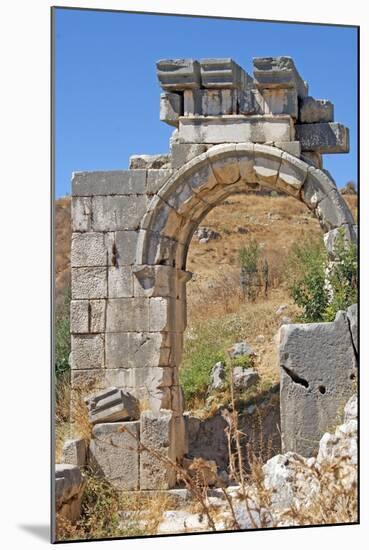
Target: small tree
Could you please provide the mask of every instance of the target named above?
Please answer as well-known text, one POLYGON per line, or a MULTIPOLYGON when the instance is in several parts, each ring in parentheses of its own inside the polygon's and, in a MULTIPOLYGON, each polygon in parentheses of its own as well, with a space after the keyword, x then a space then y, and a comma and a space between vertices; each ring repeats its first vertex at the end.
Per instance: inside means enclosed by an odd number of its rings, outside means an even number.
POLYGON ((242 247, 239 252, 239 257, 241 269, 241 285, 244 295, 248 297, 249 300, 254 300, 256 296, 256 288, 259 287, 258 265, 261 252, 259 244, 256 240, 251 240, 249 244, 242 247))

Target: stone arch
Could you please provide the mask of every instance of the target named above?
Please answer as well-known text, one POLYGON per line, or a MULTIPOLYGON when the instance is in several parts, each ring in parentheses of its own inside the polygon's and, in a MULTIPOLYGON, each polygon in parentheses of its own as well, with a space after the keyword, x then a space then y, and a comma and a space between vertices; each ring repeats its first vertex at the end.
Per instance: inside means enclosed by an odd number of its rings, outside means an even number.
POLYGON ((285 192, 304 203, 317 217, 324 233, 326 244, 331 243, 338 228, 343 226, 349 238, 354 239, 354 221, 350 211, 328 172, 319 169, 290 154, 272 146, 247 143, 240 143, 213 146, 206 152, 187 163, 173 175, 167 179, 149 205, 140 225, 139 237, 136 253, 136 266, 166 265, 179 270, 185 270, 187 251, 193 233, 203 218, 216 206, 233 193, 265 186, 272 189, 285 192))
POLYGON ((182 414, 184 405, 177 370, 181 362, 183 343, 183 335, 187 322, 186 284, 192 275, 186 271, 186 257, 193 233, 204 217, 227 197, 233 193, 265 186, 278 191, 283 191, 304 203, 317 217, 326 236, 325 241, 330 247, 339 227, 344 227, 349 238, 354 239, 354 221, 350 211, 329 174, 308 164, 294 156, 275 147, 249 143, 240 143, 214 146, 186 164, 166 180, 150 203, 140 224, 134 271, 137 281, 147 296, 156 297, 155 330, 166 335, 165 344, 174 373, 169 399, 160 401, 161 405, 174 410, 176 414, 182 414))

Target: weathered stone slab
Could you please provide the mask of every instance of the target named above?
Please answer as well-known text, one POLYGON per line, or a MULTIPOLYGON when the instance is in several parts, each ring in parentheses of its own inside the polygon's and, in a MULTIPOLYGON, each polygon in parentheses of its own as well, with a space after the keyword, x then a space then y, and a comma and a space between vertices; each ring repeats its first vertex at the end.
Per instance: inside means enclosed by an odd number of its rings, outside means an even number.
POLYGON ((253 63, 254 69, 253 73, 256 84, 260 89, 269 88, 295 88, 299 97, 302 98, 307 96, 308 92, 307 84, 303 81, 296 68, 293 60, 291 57, 281 56, 279 57, 263 57, 253 58, 253 63))
POLYGON ((137 230, 141 220, 146 211, 147 199, 145 195, 128 195, 124 196, 96 196, 92 197, 92 209, 93 221, 92 226, 94 231, 107 231, 130 230, 137 230))
POLYGON ((131 155, 129 159, 129 170, 137 170, 160 169, 167 166, 170 161, 169 155, 165 154, 149 155, 142 154, 140 155, 131 155))
POLYGON ((135 263, 136 247, 137 246, 138 232, 129 230, 125 231, 117 231, 111 235, 111 241, 112 245, 109 251, 109 257, 108 261, 109 265, 131 265, 135 263))
POLYGON ((229 89, 224 89, 204 90, 200 89, 198 90, 186 90, 184 93, 184 116, 192 116, 196 115, 211 116, 230 115, 237 114, 237 105, 238 97, 237 90, 229 89))
POLYGON ((299 117, 299 123, 306 123, 333 122, 334 118, 334 108, 333 104, 329 101, 324 99, 315 99, 309 96, 304 98, 300 100, 299 117))
POLYGON ((70 306, 70 327, 71 333, 89 333, 89 300, 72 300, 70 306))
POLYGON ((245 115, 260 115, 264 114, 264 99, 259 90, 253 89, 245 89, 243 90, 238 90, 238 113, 245 115))
POLYGON ((86 299, 107 298, 107 268, 103 267, 73 267, 71 271, 72 281, 72 299, 86 299))
POLYGON ((83 467, 87 465, 87 440, 78 438, 80 439, 69 439, 64 443, 62 453, 62 461, 66 464, 70 464, 83 467))
POLYGON ((106 332, 124 332, 137 331, 141 332, 149 330, 149 299, 139 297, 137 298, 124 298, 110 299, 107 301, 106 324, 106 332))
POLYGON ((72 231, 91 231, 91 226, 92 202, 91 197, 72 197, 71 213, 72 221, 72 231))
POLYGON ((170 354, 169 343, 166 342, 166 337, 160 333, 138 332, 123 332, 119 333, 108 333, 106 336, 106 365, 108 369, 125 368, 148 367, 169 364, 170 354))
POLYGON ((313 151, 321 153, 349 153, 349 132, 348 128, 338 123, 316 123, 312 124, 295 124, 296 135, 296 139, 301 142, 302 151, 313 151))
POLYGON ((230 115, 221 117, 181 117, 179 124, 179 141, 182 143, 207 143, 214 144, 247 142, 260 143, 280 141, 289 141, 292 137, 292 121, 291 117, 287 115, 271 116, 246 116, 230 115))
POLYGON ((183 116, 183 98, 182 94, 166 92, 160 95, 160 120, 174 126, 178 126, 178 122, 179 116, 183 116))
POLYGON ((56 510, 57 514, 61 515, 73 523, 79 519, 81 511, 81 504, 85 482, 82 474, 78 466, 69 464, 55 464, 55 488, 56 510))
POLYGON ((104 367, 104 335, 102 334, 90 335, 85 334, 81 335, 72 335, 71 340, 71 369, 96 369, 104 367))
MULTIPOLYGON (((161 169, 153 170, 149 169, 147 176, 147 183, 146 192, 149 194, 156 194, 165 182, 173 173, 172 169, 161 169)), ((171 166, 173 169, 172 159, 171 160, 171 166)))
POLYGON ((262 93, 264 100, 264 114, 288 114, 297 120, 298 112, 298 97, 296 89, 276 88, 278 89, 263 89, 262 93))
POLYGON ((345 312, 338 312, 335 321, 327 323, 292 324, 282 325, 279 335, 280 340, 279 353, 281 372, 281 424, 283 452, 293 451, 308 457, 317 452, 319 441, 323 434, 337 424, 338 417, 346 402, 353 393, 357 371, 356 357, 353 349, 347 316, 345 312))
POLYGON ((178 169, 188 162, 206 151, 207 146, 202 144, 180 143, 173 143, 171 150, 171 165, 173 169, 178 169))
POLYGON ((249 368, 245 369, 242 367, 234 367, 232 370, 232 375, 234 387, 237 389, 245 391, 255 385, 259 380, 259 375, 255 369, 249 368))
POLYGON ((108 270, 108 298, 122 298, 133 297, 133 281, 132 266, 117 266, 115 267, 110 267, 108 270))
POLYGON ((134 421, 132 422, 119 422, 99 424, 94 426, 92 433, 93 438, 90 443, 90 460, 97 473, 105 477, 116 489, 123 490, 139 490, 139 457, 138 448, 140 433, 140 421, 134 421))
POLYGON ((145 170, 122 170, 118 171, 114 171, 78 172, 74 172, 72 180, 72 196, 118 195, 141 194, 145 192, 146 174, 145 170))
POLYGON ((274 143, 274 146, 287 152, 292 155, 293 155, 298 158, 300 158, 301 154, 301 145, 299 141, 288 141, 286 142, 278 141, 274 143))
POLYGON ((349 225, 354 225, 354 220, 351 212, 346 202, 345 202, 336 188, 329 193, 327 197, 323 198, 317 205, 315 212, 316 215, 319 220, 321 226, 326 232, 346 224, 349 225))
POLYGON ((208 58, 200 60, 201 80, 203 88, 235 88, 242 89, 252 84, 252 78, 236 63, 230 58, 208 58))
POLYGON ((149 411, 144 411, 141 415, 141 443, 146 446, 149 450, 142 451, 140 463, 140 486, 141 490, 153 489, 157 490, 173 488, 176 482, 176 474, 175 469, 168 464, 167 459, 175 461, 175 425, 173 412, 168 410, 162 410, 156 413, 149 411), (153 450, 163 458, 161 459, 153 455, 150 450, 153 450))
POLYGON ((162 59, 156 63, 158 79, 163 90, 174 91, 181 91, 188 89, 196 88, 200 87, 200 66, 197 61, 190 59, 162 59))
POLYGON ((127 420, 137 420, 140 414, 138 400, 129 393, 115 387, 110 387, 106 389, 89 396, 84 399, 89 411, 89 420, 91 424, 103 423, 127 420))
POLYGON ((107 266, 108 257, 105 237, 104 233, 92 232, 87 232, 83 233, 76 233, 72 234, 71 249, 71 266, 74 267, 103 266, 107 266))

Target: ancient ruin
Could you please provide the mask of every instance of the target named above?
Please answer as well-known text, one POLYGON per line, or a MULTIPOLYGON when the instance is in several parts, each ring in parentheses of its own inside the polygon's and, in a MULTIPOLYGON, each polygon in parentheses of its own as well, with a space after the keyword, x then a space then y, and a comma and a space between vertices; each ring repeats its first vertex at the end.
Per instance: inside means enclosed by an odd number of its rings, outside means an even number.
MULTIPOLYGON (((72 349, 71 360, 73 388, 81 388, 86 396, 101 391, 89 408, 94 426, 90 457, 103 474, 120 489, 165 489, 175 486, 175 473, 132 447, 132 441, 122 427, 133 431, 140 442, 147 443, 173 460, 181 460, 188 447, 183 397, 178 377, 186 319, 186 284, 192 276, 186 269, 186 258, 191 238, 205 216, 232 193, 266 188, 286 193, 301 201, 319 220, 330 254, 339 228, 343 228, 348 241, 356 238, 354 220, 332 177, 323 168, 322 155, 349 151, 349 130, 341 124, 334 122, 332 102, 309 97, 308 85, 299 74, 291 57, 255 58, 253 78, 231 59, 168 59, 157 62, 157 75, 163 91, 160 97, 160 120, 174 127, 169 154, 153 156, 133 155, 128 170, 101 172, 75 172, 72 184, 72 292, 71 315, 72 349), (119 443, 119 447, 106 449, 112 438, 119 443)), ((347 316, 341 314, 330 328, 285 326, 281 334, 281 388, 282 436, 286 450, 311 453, 311 446, 301 443, 311 410, 316 421, 308 433, 317 444, 353 391, 351 377, 356 367, 356 353, 352 347, 347 316), (314 344, 316 338, 322 338, 315 360, 314 383, 307 379, 298 350, 314 344), (325 338, 338 339, 345 350, 332 358, 329 373, 321 372, 325 338), (296 440, 294 427, 297 398, 299 402, 300 440, 296 440), (329 402, 329 414, 323 415, 329 402)))

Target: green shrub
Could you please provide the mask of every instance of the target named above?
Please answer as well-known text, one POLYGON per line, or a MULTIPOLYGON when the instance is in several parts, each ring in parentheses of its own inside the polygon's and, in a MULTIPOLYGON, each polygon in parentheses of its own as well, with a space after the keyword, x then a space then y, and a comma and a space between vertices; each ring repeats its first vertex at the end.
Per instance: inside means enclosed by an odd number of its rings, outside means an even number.
POLYGON ((343 231, 339 231, 334 247, 335 261, 330 263, 322 238, 308 238, 301 242, 295 243, 292 247, 289 255, 287 269, 287 277, 290 294, 294 301, 302 310, 299 320, 303 322, 311 322, 330 321, 334 319, 337 311, 346 309, 350 305, 357 301, 357 253, 355 244, 345 242, 343 231))
POLYGON ((248 273, 253 273, 257 272, 259 259, 261 253, 260 246, 256 240, 251 240, 249 244, 242 247, 239 251, 239 257, 241 268, 248 273))
POLYGON ((55 320, 55 370, 57 377, 59 377, 70 370, 69 361, 69 355, 71 350, 70 327, 70 317, 69 313, 71 296, 70 289, 65 292, 63 303, 56 309, 55 320))
POLYGON ((210 379, 210 373, 212 368, 216 362, 225 360, 225 355, 224 351, 226 343, 218 331, 213 330, 211 323, 194 328, 195 336, 192 338, 187 338, 184 347, 183 360, 180 372, 180 381, 183 387, 186 401, 189 406, 195 399, 203 399, 206 395, 210 379))

